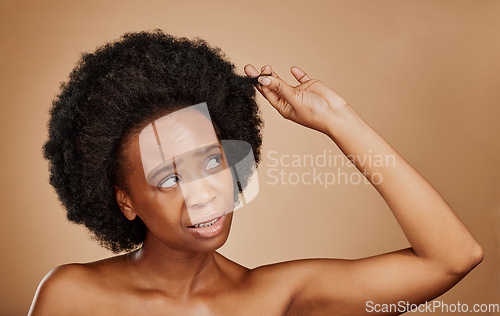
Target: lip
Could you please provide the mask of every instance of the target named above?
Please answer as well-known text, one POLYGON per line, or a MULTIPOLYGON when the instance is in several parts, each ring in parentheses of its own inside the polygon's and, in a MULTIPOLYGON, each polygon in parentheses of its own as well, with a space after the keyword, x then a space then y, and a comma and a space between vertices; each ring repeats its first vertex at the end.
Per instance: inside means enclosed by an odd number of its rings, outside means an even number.
MULTIPOLYGON (((187 227, 189 231, 195 235, 200 238, 212 238, 218 235, 222 232, 224 226, 225 218, 225 214, 216 218, 217 220, 215 223, 208 227, 196 227, 198 228, 191 227, 187 227)), ((215 219, 214 217, 212 220, 215 219)))
POLYGON ((213 220, 222 216, 227 215, 225 214, 226 213, 217 215, 215 212, 211 212, 211 213, 198 218, 190 225, 187 226, 192 226, 213 221, 213 220))

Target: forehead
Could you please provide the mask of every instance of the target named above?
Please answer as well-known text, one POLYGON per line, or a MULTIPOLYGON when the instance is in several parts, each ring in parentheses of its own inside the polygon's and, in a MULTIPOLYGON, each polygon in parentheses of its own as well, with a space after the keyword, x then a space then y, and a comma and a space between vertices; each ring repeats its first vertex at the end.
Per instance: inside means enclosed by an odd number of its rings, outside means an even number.
POLYGON ((196 110, 187 109, 175 112, 162 117, 156 120, 144 128, 139 135, 139 141, 141 146, 141 150, 148 151, 143 154, 159 154, 159 147, 160 145, 166 159, 171 158, 194 149, 217 142, 218 139, 210 119, 203 114, 196 110))
POLYGON ((210 118, 205 114, 201 113, 197 108, 189 107, 166 115, 149 124, 140 132, 138 137, 142 164, 146 175, 159 165, 183 154, 219 142, 210 118))

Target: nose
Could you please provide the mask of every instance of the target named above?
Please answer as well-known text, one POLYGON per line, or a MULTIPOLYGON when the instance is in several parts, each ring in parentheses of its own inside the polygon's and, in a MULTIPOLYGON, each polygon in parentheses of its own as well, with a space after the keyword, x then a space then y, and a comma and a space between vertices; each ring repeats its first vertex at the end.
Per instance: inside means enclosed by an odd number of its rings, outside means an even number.
POLYGON ((181 190, 183 194, 186 204, 187 208, 202 208, 211 203, 215 199, 216 195, 216 191, 208 178, 210 177, 201 177, 201 178, 185 183, 181 183, 181 190))

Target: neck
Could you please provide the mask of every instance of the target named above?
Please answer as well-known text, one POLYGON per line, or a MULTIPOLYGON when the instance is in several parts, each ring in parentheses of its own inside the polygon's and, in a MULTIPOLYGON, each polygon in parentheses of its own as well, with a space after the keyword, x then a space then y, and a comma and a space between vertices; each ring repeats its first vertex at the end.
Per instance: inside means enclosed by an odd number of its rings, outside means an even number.
POLYGON ((220 256, 215 251, 209 252, 189 252, 172 249, 161 242, 149 234, 147 234, 143 246, 139 249, 127 255, 129 265, 137 271, 136 278, 142 288, 159 290, 172 297, 187 297, 213 287, 221 276, 222 272, 216 260, 216 256, 220 256))

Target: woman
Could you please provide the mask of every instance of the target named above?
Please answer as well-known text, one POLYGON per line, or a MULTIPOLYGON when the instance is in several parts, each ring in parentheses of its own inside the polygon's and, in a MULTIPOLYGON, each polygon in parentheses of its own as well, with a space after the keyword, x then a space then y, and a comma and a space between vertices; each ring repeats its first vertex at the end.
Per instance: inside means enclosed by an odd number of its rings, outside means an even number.
MULTIPOLYGON (((317 79, 312 79, 297 66, 290 69, 299 84, 293 87, 285 82, 267 65, 260 72, 251 65, 245 66, 245 72, 250 79, 237 76, 220 51, 210 47, 202 40, 177 39, 157 31, 152 33, 126 34, 121 40, 102 47, 92 54, 85 54, 52 107, 49 135, 44 151, 51 164, 51 182, 68 212, 69 220, 85 225, 102 245, 116 252, 129 251, 124 255, 86 264, 69 264, 55 268, 40 283, 30 311, 30 315, 138 315, 354 315, 371 313, 384 304, 419 304, 439 296, 457 283, 483 259, 482 249, 454 212, 425 179, 414 169, 379 135, 361 119, 343 99, 317 79), (260 160, 261 123, 252 84, 284 118, 326 134, 347 156, 395 156, 395 164, 387 166, 373 166, 360 159, 354 161, 356 166, 371 182, 387 203, 411 244, 410 248, 358 260, 321 259, 292 261, 248 269, 215 252, 227 239, 233 214, 231 177, 223 171, 231 164, 221 139, 239 139, 251 145, 257 165, 260 160), (150 181, 149 172, 166 162, 171 170, 157 181, 150 181), (148 165, 148 160, 154 148, 160 148, 162 160, 148 165), (202 103, 207 105, 210 116, 190 107, 202 103), (215 183, 207 180, 211 176, 220 177, 215 183), (191 167, 181 168, 180 158, 191 167), (208 175, 213 168, 220 168, 220 172, 208 175), (201 158, 194 158, 193 151, 199 152, 201 158)), ((399 314, 408 310, 391 310, 388 314, 399 314)))

